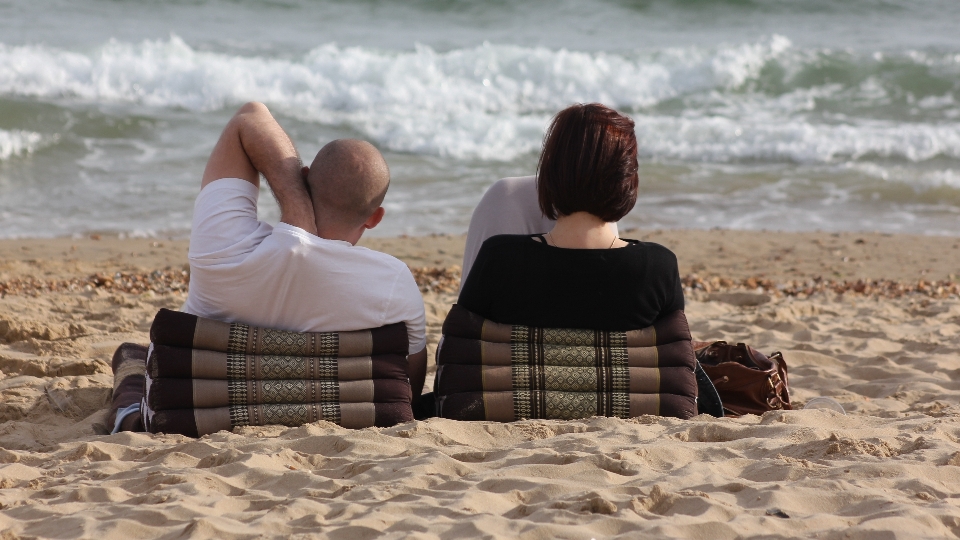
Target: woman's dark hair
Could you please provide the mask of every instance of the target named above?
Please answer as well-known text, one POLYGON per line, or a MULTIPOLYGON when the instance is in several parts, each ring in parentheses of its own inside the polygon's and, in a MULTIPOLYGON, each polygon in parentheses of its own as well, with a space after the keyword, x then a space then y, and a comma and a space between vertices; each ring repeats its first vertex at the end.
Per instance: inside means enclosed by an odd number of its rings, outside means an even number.
POLYGON ((619 221, 635 206, 637 196, 638 180, 637 143, 633 120, 603 105, 594 103, 574 105, 558 113, 547 131, 538 166, 537 186, 540 208, 545 216, 551 219, 581 211, 588 212, 607 222, 619 221))

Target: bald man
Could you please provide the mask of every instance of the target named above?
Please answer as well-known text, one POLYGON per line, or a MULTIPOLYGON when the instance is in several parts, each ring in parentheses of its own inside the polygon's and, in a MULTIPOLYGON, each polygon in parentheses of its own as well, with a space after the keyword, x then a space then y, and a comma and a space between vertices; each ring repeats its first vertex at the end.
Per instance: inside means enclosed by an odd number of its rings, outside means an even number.
POLYGON ((373 328, 404 321, 409 337, 409 374, 415 397, 421 394, 426 369, 425 316, 422 296, 407 266, 392 256, 355 245, 365 231, 376 227, 385 215, 381 205, 389 184, 389 171, 383 156, 369 142, 339 139, 322 148, 309 168, 303 167, 293 143, 262 103, 249 103, 240 108, 226 126, 207 163, 195 205, 189 252, 191 271, 189 294, 182 311, 219 320, 293 331, 346 331, 373 328), (266 178, 281 208, 280 224, 272 226, 256 218, 260 174, 266 178))

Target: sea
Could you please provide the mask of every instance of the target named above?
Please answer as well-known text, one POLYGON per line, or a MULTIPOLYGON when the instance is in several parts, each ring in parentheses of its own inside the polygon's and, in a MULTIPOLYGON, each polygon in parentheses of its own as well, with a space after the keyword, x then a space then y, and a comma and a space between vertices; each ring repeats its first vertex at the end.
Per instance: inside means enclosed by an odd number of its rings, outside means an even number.
MULTIPOLYGON (((393 173, 384 222, 370 234, 386 236, 465 232, 475 203, 496 178, 534 174, 545 128, 555 113, 574 102, 601 102, 635 119, 640 161, 640 197, 620 227, 809 231, 862 231, 956 235, 960 221, 960 2, 951 0, 0 0, 0 238, 47 237, 111 233, 135 237, 183 237, 189 234, 193 205, 206 159, 225 123, 240 105, 251 100, 266 102, 308 163, 323 144, 342 136, 367 139, 383 151, 393 173)), ((266 188, 261 195, 261 218, 276 221, 278 208, 266 188)))

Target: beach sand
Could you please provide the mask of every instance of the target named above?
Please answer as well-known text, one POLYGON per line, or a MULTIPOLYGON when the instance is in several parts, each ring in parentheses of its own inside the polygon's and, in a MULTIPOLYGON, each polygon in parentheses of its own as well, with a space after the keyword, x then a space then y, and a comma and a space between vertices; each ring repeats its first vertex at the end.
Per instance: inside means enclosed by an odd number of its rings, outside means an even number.
MULTIPOLYGON (((578 421, 524 421, 511 424, 454 422, 437 418, 383 429, 346 430, 324 421, 299 427, 248 427, 195 439, 174 435, 100 434, 111 392, 110 356, 122 341, 145 343, 150 322, 158 307, 179 308, 185 297, 186 241, 105 238, 0 240, 0 538, 251 538, 262 537, 397 538, 636 538, 939 538, 960 536, 960 300, 953 282, 960 271, 960 239, 865 233, 782 233, 717 231, 624 231, 623 236, 659 242, 677 252, 687 288, 687 315, 695 339, 746 342, 765 352, 782 351, 789 367, 795 405, 826 395, 842 403, 847 415, 825 410, 778 411, 735 419, 642 417, 629 420, 594 418, 578 421)), ((456 278, 463 247, 462 235, 364 240, 364 244, 394 254, 416 269, 424 291, 432 352, 444 316, 456 297, 456 278)))

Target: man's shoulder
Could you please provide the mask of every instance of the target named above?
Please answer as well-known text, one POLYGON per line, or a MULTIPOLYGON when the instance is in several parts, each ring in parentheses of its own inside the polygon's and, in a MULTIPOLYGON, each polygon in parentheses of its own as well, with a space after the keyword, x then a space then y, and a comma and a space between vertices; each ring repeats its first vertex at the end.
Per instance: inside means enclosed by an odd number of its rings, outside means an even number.
POLYGON ((423 299, 418 285, 411 270, 406 263, 389 254, 360 246, 351 246, 350 251, 352 256, 357 257, 353 261, 356 276, 369 277, 373 288, 374 282, 385 285, 389 283, 393 285, 390 289, 391 305, 396 309, 406 312, 410 309, 423 311, 423 299))
POLYGON ((404 262, 391 255, 365 247, 352 245, 347 242, 336 240, 330 240, 318 237, 291 225, 282 223, 273 229, 273 236, 278 239, 284 237, 294 239, 294 243, 284 240, 277 242, 274 248, 292 253, 304 247, 323 253, 320 257, 316 259, 317 264, 341 267, 345 264, 358 273, 375 273, 381 276, 385 273, 411 275, 410 270, 404 262))
POLYGON ((368 258, 372 264, 377 264, 387 267, 396 272, 412 275, 410 269, 403 261, 392 255, 365 247, 361 246, 354 246, 350 249, 354 250, 363 257, 368 258))

